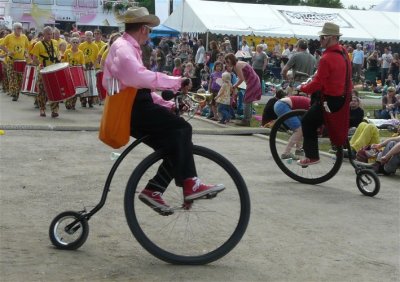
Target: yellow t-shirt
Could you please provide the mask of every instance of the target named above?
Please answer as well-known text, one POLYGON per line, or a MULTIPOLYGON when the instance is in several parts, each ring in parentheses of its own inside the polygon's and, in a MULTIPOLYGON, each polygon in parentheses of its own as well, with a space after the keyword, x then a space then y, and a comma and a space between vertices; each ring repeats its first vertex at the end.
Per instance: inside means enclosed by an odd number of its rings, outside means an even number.
POLYGON ((100 53, 101 49, 102 51, 104 47, 107 46, 107 42, 106 44, 105 42, 101 40, 99 41, 95 41, 95 43, 98 47, 99 51, 97 59, 97 62, 95 67, 96 69, 100 69, 100 62, 102 53, 100 53))
POLYGON ((107 49, 108 51, 108 44, 106 44, 99 50, 98 57, 99 62, 98 66, 95 67, 99 69, 102 68, 103 63, 102 62, 103 55, 106 51, 107 49))
MULTIPOLYGON (((7 62, 8 57, 6 53, 6 52, 1 49, 0 50, 0 56, 1 60, 0 63, 2 63, 6 64, 7 62)), ((4 38, 0 38, 0 46, 2 46, 2 41, 3 43, 4 38)))
POLYGON ((56 43, 57 41, 58 46, 57 44, 58 47, 61 42, 66 42, 64 39, 60 38, 57 40, 58 39, 53 39, 56 43))
POLYGON ((1 45, 6 47, 9 51, 14 53, 12 57, 16 60, 24 60, 25 58, 25 51, 28 52, 29 45, 29 41, 27 37, 23 34, 22 34, 18 37, 16 37, 14 33, 11 33, 4 38, 1 45))
MULTIPOLYGON (((1 49, 0 50, 0 56, 1 58, 5 57, 6 53, 1 49)), ((4 38, 0 38, 0 46, 2 46, 2 41, 3 43, 4 38)))
POLYGON ((108 48, 103 52, 102 56, 100 66, 101 64, 101 67, 102 69, 105 63, 105 61, 107 57, 109 52, 109 48, 108 48))
POLYGON ((96 62, 98 55, 99 50, 97 46, 94 42, 89 43, 85 41, 79 45, 79 49, 83 51, 84 56, 85 60, 85 64, 91 63, 95 66, 96 62))
POLYGON ((97 46, 100 51, 105 45, 106 45, 108 44, 101 40, 99 41, 94 41, 94 42, 97 46))
POLYGON ((68 63, 72 66, 80 65, 84 65, 85 61, 84 60, 84 55, 82 51, 80 50, 76 51, 78 52, 73 52, 72 49, 70 49, 65 51, 63 62, 67 62, 68 63))
POLYGON ((32 55, 38 58, 39 62, 45 67, 54 64, 55 62, 54 58, 58 58, 59 56, 58 46, 54 40, 52 40, 51 43, 49 42, 38 41, 34 46, 31 52, 32 55), (48 54, 44 44, 47 46, 51 54, 48 54), (54 60, 51 60, 50 55, 52 55, 53 59, 54 60), (50 50, 52 49, 53 51, 50 50))
POLYGON ((28 49, 29 50, 29 54, 31 54, 31 52, 34 46, 38 41, 38 38, 34 38, 30 41, 28 49))

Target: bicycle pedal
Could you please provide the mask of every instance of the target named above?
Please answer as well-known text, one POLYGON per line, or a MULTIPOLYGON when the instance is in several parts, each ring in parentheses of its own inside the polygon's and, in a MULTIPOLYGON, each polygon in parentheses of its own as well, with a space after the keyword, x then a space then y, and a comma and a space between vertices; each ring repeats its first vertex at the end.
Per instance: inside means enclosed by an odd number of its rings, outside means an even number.
POLYGON ((204 197, 206 197, 206 199, 211 199, 216 197, 218 193, 216 192, 208 194, 204 197))
POLYGON ((173 210, 169 209, 164 210, 162 209, 158 209, 156 210, 160 215, 164 216, 168 216, 173 214, 174 212, 173 210))
POLYGON ((182 206, 183 209, 186 210, 190 210, 192 206, 193 202, 193 200, 189 201, 185 201, 182 206))

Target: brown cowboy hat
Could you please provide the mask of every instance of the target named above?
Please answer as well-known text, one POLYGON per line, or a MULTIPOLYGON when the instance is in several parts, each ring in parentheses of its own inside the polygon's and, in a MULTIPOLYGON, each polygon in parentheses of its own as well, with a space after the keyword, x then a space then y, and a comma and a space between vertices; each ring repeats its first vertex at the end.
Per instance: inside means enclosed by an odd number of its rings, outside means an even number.
POLYGON ((332 35, 341 36, 340 30, 339 26, 335 24, 330 22, 326 22, 323 27, 322 31, 318 32, 319 37, 320 36, 325 35, 332 35))
POLYGON ((154 15, 150 15, 148 11, 145 7, 130 7, 123 13, 122 14, 117 10, 114 11, 114 14, 118 22, 125 23, 141 23, 146 24, 152 27, 158 26, 160 23, 160 21, 158 17, 154 15))

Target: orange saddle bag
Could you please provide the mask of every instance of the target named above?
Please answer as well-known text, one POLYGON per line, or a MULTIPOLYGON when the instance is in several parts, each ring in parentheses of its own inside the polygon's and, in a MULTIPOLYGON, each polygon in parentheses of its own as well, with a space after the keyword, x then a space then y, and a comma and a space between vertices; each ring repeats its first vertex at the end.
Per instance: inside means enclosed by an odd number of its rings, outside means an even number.
POLYGON ((136 97, 137 89, 130 87, 128 87, 118 93, 111 96, 107 95, 104 106, 99 133, 99 138, 101 141, 115 149, 117 149, 127 144, 130 138, 130 128, 132 107, 136 97))

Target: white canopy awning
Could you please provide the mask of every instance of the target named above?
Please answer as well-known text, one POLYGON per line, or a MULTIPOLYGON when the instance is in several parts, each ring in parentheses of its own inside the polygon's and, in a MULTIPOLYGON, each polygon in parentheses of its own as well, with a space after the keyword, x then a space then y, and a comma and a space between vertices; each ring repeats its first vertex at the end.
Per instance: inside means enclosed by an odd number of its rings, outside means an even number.
POLYGON ((324 23, 329 21, 338 24, 343 35, 341 39, 349 41, 369 41, 400 42, 400 13, 390 13, 368 10, 370 11, 325 8, 302 6, 294 6, 221 2, 194 0, 184 0, 181 6, 175 10, 163 24, 182 32, 190 32, 223 34, 232 35, 253 35, 271 37, 292 37, 312 39, 318 39, 317 33, 321 30, 324 23))

